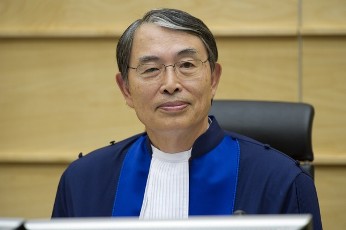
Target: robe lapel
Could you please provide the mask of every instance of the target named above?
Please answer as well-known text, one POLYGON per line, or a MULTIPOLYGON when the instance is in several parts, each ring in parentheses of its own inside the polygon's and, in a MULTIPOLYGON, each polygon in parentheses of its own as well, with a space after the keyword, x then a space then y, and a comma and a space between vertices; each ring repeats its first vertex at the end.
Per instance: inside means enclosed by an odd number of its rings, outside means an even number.
POLYGON ((118 183, 116 195, 114 203, 112 216, 139 216, 141 208, 145 190, 148 175, 151 161, 151 156, 146 147, 146 137, 142 136, 131 146, 124 160, 120 176, 118 183))
POLYGON ((238 141, 234 140, 227 136, 225 136, 221 143, 218 146, 208 153, 191 161, 190 164, 189 211, 189 215, 229 215, 233 213, 236 192, 238 173, 239 157, 240 153, 238 141))

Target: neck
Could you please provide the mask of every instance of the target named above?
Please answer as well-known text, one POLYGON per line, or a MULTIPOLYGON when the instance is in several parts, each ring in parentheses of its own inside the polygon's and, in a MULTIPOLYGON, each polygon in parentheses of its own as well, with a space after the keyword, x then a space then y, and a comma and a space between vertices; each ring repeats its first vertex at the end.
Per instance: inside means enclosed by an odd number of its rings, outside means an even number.
POLYGON ((169 153, 176 153, 186 151, 192 148, 192 146, 197 138, 207 130, 209 126, 207 117, 202 123, 187 129, 172 130, 164 131, 158 131, 147 129, 147 132, 152 144, 157 148, 164 152, 169 153))

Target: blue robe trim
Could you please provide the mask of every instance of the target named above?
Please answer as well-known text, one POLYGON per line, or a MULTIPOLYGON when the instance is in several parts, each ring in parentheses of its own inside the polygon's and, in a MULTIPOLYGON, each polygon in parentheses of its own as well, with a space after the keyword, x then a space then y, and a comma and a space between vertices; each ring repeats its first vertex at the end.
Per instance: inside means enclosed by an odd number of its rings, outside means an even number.
MULTIPOLYGON (((189 215, 228 215, 233 213, 236 192, 240 152, 238 141, 225 135, 221 141, 215 148, 199 157, 190 160, 189 210, 189 215)), ((113 209, 112 216, 139 216, 143 200, 148 175, 151 161, 151 152, 149 152, 146 137, 142 136, 131 146, 124 160, 117 188, 113 209)))
POLYGON ((189 210, 189 215, 228 215, 233 214, 236 193, 240 153, 239 144, 236 139, 232 140, 229 136, 225 136, 220 144, 210 152, 201 157, 195 159, 190 163, 189 210))
POLYGON ((141 208, 145 190, 148 175, 151 161, 151 154, 148 152, 145 141, 147 139, 142 135, 130 148, 124 160, 120 176, 118 183, 116 195, 113 208, 112 216, 139 216, 141 208))

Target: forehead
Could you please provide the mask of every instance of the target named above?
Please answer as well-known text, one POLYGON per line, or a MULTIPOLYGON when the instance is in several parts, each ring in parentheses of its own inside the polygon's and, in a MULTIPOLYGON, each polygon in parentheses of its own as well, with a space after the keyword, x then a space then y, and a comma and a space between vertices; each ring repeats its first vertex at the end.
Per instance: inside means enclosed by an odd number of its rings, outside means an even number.
POLYGON ((185 32, 166 28, 150 23, 145 23, 138 28, 135 33, 131 53, 131 60, 137 61, 146 56, 154 56, 160 58, 158 59, 167 60, 178 57, 184 55, 193 55, 203 59, 207 57, 207 52, 203 42, 198 36, 185 32))

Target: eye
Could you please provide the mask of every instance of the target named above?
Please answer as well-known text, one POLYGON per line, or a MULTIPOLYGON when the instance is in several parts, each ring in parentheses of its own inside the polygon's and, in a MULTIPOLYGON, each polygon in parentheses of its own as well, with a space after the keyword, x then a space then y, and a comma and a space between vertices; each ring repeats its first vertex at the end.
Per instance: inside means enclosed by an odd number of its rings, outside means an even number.
POLYGON ((148 73, 152 73, 156 71, 160 71, 159 70, 158 68, 152 68, 154 67, 150 68, 147 68, 143 70, 142 74, 148 73))
POLYGON ((158 74, 160 71, 160 66, 155 64, 142 64, 144 65, 140 65, 137 69, 139 74, 142 75, 146 76, 149 75, 151 76, 152 75, 158 74))
POLYGON ((191 69, 196 67, 196 64, 194 60, 189 60, 187 61, 183 61, 179 62, 179 68, 182 69, 191 69))

